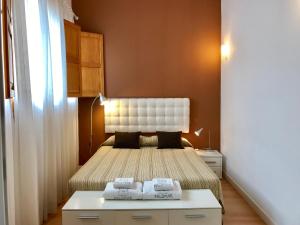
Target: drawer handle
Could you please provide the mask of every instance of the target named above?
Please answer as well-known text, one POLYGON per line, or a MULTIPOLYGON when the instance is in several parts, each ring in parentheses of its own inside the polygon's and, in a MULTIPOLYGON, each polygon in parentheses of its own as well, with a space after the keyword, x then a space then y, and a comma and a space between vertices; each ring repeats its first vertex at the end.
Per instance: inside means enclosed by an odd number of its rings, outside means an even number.
POLYGON ((218 162, 214 161, 204 161, 208 164, 216 164, 218 162))
POLYGON ((101 218, 98 216, 79 216, 78 219, 85 220, 98 220, 101 218))
POLYGON ((136 215, 132 216, 132 219, 137 220, 147 220, 152 219, 152 216, 150 215, 136 215))
POLYGON ((201 214, 193 214, 189 215, 185 215, 185 218, 190 219, 200 219, 205 218, 205 215, 201 214))

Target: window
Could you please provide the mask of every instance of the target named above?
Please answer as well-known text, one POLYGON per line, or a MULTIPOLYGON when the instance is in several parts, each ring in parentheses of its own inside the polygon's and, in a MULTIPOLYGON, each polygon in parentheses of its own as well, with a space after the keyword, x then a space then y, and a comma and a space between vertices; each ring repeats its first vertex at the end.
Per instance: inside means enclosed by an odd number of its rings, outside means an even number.
POLYGON ((61 30, 62 24, 59 11, 55 10, 55 1, 47 1, 47 10, 46 12, 41 8, 38 0, 29 0, 25 2, 26 11, 27 39, 28 47, 29 65, 30 73, 31 93, 32 101, 35 106, 41 110, 42 110, 46 102, 51 99, 56 107, 62 104, 65 89, 64 80, 64 68, 63 59, 64 55, 62 54, 63 48, 62 43, 64 40, 62 35, 63 31, 61 30))

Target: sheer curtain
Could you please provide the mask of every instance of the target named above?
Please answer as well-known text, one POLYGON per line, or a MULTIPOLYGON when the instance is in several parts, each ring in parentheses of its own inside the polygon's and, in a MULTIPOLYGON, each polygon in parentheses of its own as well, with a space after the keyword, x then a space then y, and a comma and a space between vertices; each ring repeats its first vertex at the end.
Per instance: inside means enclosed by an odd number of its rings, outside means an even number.
POLYGON ((63 21, 62 0, 14 0, 13 5, 14 44, 15 54, 16 94, 14 104, 14 117, 10 108, 8 101, 6 105, 7 127, 10 135, 7 139, 8 147, 11 151, 8 154, 8 174, 13 175, 9 180, 9 215, 10 225, 40 225, 49 213, 55 213, 58 205, 68 194, 68 180, 75 171, 78 164, 78 144, 77 99, 67 99, 66 70, 63 21))

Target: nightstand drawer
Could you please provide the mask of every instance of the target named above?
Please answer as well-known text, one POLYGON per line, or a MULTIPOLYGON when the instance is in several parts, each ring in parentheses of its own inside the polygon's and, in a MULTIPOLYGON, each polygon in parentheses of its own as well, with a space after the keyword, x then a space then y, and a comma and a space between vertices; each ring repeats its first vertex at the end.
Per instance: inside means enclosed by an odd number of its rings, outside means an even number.
POLYGON ((218 157, 202 157, 206 164, 207 164, 211 167, 218 167, 222 166, 222 158, 218 157))
POLYGON ((222 178, 222 171, 221 167, 216 167, 210 166, 211 170, 213 170, 214 173, 220 178, 222 178))

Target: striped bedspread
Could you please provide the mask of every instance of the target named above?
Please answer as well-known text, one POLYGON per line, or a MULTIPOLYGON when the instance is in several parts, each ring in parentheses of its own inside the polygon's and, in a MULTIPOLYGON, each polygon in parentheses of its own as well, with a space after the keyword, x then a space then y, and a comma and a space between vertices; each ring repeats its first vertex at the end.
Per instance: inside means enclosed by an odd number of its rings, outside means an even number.
POLYGON ((183 189, 211 189, 217 199, 222 200, 222 193, 220 180, 198 155, 197 156, 193 148, 188 147, 184 149, 158 149, 155 147, 144 147, 140 149, 115 149, 110 146, 102 146, 86 164, 70 179, 69 183, 70 191, 83 190, 103 190, 105 187, 107 182, 113 181, 116 177, 134 177, 136 181, 142 182, 147 180, 151 180, 156 177, 163 177, 175 179, 179 181, 183 189))

